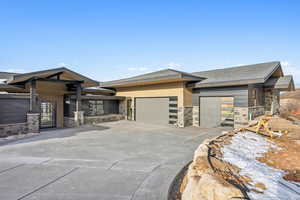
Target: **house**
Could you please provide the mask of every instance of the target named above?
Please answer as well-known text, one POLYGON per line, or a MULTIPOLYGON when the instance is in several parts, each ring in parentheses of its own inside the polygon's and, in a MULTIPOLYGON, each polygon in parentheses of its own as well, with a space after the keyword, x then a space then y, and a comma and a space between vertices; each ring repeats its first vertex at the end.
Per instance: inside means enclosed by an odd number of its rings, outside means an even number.
POLYGON ((119 80, 104 82, 99 85, 104 88, 116 91, 115 95, 126 97, 126 99, 120 102, 123 114, 126 115, 127 119, 150 123, 163 124, 174 124, 180 127, 191 126, 214 127, 222 125, 232 125, 239 127, 247 124, 249 120, 264 114, 275 114, 279 112, 279 95, 280 91, 287 91, 294 90, 294 84, 292 76, 284 76, 280 62, 269 62, 264 63, 213 70, 201 72, 188 73, 172 69, 168 69, 119 80))
POLYGON ((100 83, 66 68, 58 68, 22 74, 14 73, 0 72, 0 137, 14 134, 32 132, 39 132, 40 128, 52 128, 75 127, 88 123, 92 124, 107 121, 125 119, 149 123, 175 125, 179 127, 194 126, 209 127, 224 126, 232 126, 239 127, 247 124, 249 120, 264 114, 275 114, 279 112, 279 92, 294 90, 293 76, 284 76, 280 62, 270 62, 259 64, 220 69, 202 72, 189 73, 171 69, 167 69, 124 79, 100 83))
POLYGON ((119 101, 125 98, 114 96, 115 92, 109 89, 99 88, 99 82, 77 73, 66 68, 58 68, 53 69, 21 74, 2 72, 0 74, 0 137, 14 134, 32 132, 39 132, 39 128, 58 128, 79 126, 85 123, 95 123, 103 121, 123 119, 123 115, 119 115, 119 101))

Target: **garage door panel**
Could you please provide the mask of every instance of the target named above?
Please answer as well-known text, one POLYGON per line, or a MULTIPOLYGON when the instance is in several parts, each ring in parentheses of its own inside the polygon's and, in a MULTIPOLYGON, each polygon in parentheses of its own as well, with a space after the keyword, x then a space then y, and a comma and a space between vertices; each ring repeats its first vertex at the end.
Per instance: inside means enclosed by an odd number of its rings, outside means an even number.
POLYGON ((200 97, 200 126, 209 128, 213 127, 217 127, 223 125, 229 125, 233 124, 233 104, 234 98, 232 97, 200 97))
POLYGON ((164 124, 168 124, 169 122, 169 98, 136 98, 136 121, 144 122, 147 123, 164 124))
POLYGON ((205 127, 218 127, 221 120, 221 106, 220 108, 221 103, 221 99, 218 97, 201 97, 200 100, 200 126, 205 127))

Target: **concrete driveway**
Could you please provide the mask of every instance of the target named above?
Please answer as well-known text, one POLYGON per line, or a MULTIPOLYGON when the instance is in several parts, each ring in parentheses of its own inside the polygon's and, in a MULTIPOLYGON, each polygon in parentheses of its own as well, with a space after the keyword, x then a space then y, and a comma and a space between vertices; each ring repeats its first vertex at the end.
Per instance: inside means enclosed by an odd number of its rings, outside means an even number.
POLYGON ((74 129, 68 129, 44 131, 41 135, 0 146, 0 200, 15 200, 19 199, 34 200, 119 200, 159 200, 166 199, 168 188, 176 174, 187 162, 191 160, 195 149, 204 139, 213 137, 221 134, 221 129, 176 128, 125 121, 104 123, 96 127, 85 127, 74 129))

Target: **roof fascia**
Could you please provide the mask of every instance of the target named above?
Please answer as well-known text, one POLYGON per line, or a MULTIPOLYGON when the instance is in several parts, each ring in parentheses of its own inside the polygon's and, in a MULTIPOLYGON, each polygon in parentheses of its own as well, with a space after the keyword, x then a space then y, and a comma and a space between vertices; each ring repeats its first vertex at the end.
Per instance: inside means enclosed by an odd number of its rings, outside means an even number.
POLYGON ((264 79, 248 79, 250 80, 236 81, 227 81, 223 82, 207 83, 203 83, 199 82, 193 85, 192 85, 188 87, 198 88, 215 87, 220 87, 237 86, 242 85, 257 84, 264 83, 264 79))
MULTIPOLYGON (((37 75, 38 77, 38 74, 42 74, 52 72, 58 73, 63 72, 61 73, 66 72, 68 72, 77 76, 82 77, 82 78, 87 80, 96 84, 99 84, 99 82, 91 79, 83 75, 73 71, 67 68, 63 67, 59 68, 57 68, 46 70, 44 70, 33 72, 22 74, 20 74, 14 75, 14 79, 12 80, 17 80, 15 79, 20 78, 32 75, 37 75)), ((53 75, 55 76, 54 73, 53 75)), ((50 74, 49 76, 51 76, 50 74)))
POLYGON ((271 77, 273 73, 275 73, 278 68, 280 68, 280 70, 283 77, 283 73, 280 62, 278 62, 278 63, 272 71, 264 78, 264 83, 266 81, 271 77))
MULTIPOLYGON (((163 81, 177 79, 182 79, 182 81, 185 81, 185 79, 191 79, 187 81, 194 80, 196 80, 190 77, 184 78, 186 77, 182 77, 179 75, 173 75, 171 76, 165 76, 154 78, 150 78, 141 80, 133 81, 126 81, 114 83, 106 82, 100 84, 101 87, 112 87, 123 86, 129 84, 139 84, 154 81, 163 81)), ((200 79, 195 79, 198 80, 202 80, 200 79)))

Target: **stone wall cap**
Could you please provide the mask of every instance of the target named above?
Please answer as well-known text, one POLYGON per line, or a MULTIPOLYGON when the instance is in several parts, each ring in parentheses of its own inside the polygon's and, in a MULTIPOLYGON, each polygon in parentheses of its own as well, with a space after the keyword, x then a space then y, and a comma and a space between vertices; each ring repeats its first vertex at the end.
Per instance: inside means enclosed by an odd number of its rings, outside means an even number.
POLYGON ((11 126, 16 125, 14 126, 21 125, 25 125, 28 123, 26 122, 20 122, 22 123, 18 123, 4 124, 0 124, 0 127, 11 126))
POLYGON ((40 113, 27 113, 27 115, 40 115, 40 113))

